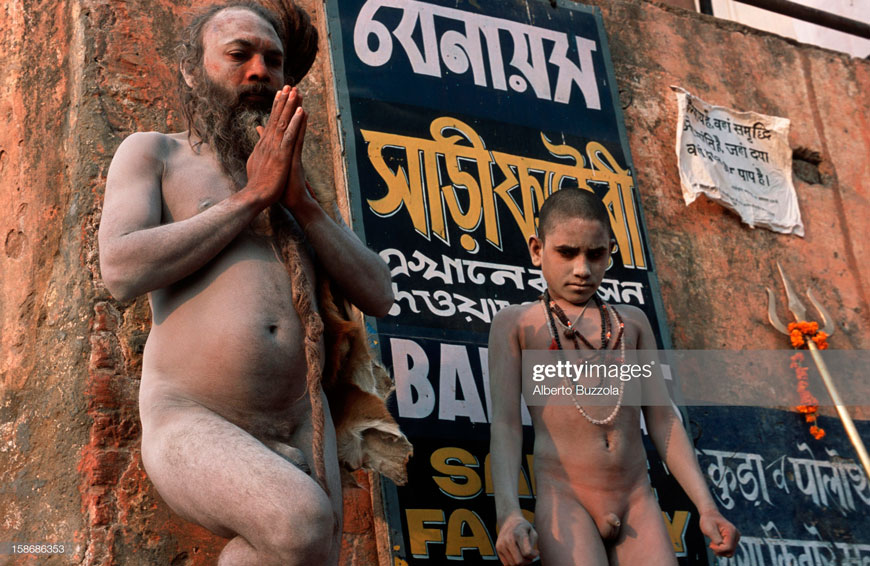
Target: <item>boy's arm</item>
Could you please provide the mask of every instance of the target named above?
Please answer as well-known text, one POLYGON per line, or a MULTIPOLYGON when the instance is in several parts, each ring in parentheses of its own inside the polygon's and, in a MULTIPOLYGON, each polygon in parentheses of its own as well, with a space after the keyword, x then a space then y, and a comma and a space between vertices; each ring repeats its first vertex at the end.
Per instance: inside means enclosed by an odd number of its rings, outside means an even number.
MULTIPOLYGON (((703 533, 711 539, 710 548, 719 556, 731 557, 736 549, 740 534, 736 527, 721 515, 710 493, 694 452, 694 448, 674 408, 670 405, 655 404, 643 407, 643 412, 650 437, 668 468, 700 512, 700 527, 703 533)), ((638 350, 656 350, 657 346, 651 327, 645 315, 640 310, 633 310, 630 315, 639 328, 638 350)), ((645 399, 669 399, 667 389, 661 375, 655 376, 643 382, 645 399)))
POLYGON ((493 318, 489 338, 489 370, 492 407, 490 452, 492 465, 492 475, 499 532, 496 547, 499 558, 507 566, 526 565, 539 555, 536 549, 537 533, 523 515, 519 505, 518 486, 522 445, 521 396, 521 350, 518 335, 518 323, 522 308, 514 306, 501 311, 493 318))

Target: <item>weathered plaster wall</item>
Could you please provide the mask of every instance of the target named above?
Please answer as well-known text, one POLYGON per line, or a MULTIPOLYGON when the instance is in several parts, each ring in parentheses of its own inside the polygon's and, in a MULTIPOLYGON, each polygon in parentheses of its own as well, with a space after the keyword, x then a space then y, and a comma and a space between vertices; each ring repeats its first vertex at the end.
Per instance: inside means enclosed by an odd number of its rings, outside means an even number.
MULTIPOLYGON (((37 561, 41 564, 212 564, 223 541, 174 517, 151 489, 140 464, 136 402, 142 348, 149 324, 145 300, 120 304, 110 298, 99 280, 96 236, 106 171, 115 148, 130 131, 183 128, 173 104, 173 43, 180 19, 192 2, 68 0, 56 1, 12 0, 0 8, 0 40, 5 47, 0 73, 0 416, 0 541, 75 542, 75 553, 37 561)), ((870 323, 868 237, 870 157, 870 64, 653 2, 596 0, 604 15, 653 251, 675 348, 780 348, 784 340, 767 325, 764 287, 775 283, 775 261, 780 260, 802 289, 811 284, 839 323, 832 345, 838 348, 869 348, 870 340, 860 331, 870 323), (681 199, 674 152, 676 106, 668 85, 677 84, 712 103, 791 118, 791 145, 820 153, 820 184, 794 179, 808 235, 804 239, 745 228, 733 214, 702 200, 686 208, 681 199)), ((328 181, 335 176, 338 151, 322 7, 316 0, 304 1, 322 33, 322 56, 302 86, 312 115, 306 152, 309 173, 328 181)), ((348 494, 344 562, 371 565, 375 555, 369 493, 363 490, 348 494)), ((0 556, 0 563, 37 563, 0 556)))
POLYGON ((870 210, 870 122, 870 63, 825 50, 797 46, 780 38, 710 18, 647 3, 625 2, 598 2, 605 16, 617 78, 624 95, 623 105, 645 213, 675 348, 777 348, 783 343, 766 321, 767 304, 764 287, 777 284, 775 261, 779 260, 801 289, 812 285, 839 324, 833 348, 868 348, 870 341, 860 330, 870 322, 868 299, 868 214, 870 210), (778 235, 768 231, 747 229, 735 215, 712 203, 699 201, 687 208, 681 200, 674 148, 677 107, 668 86, 676 83, 711 103, 790 118, 790 146, 820 153, 821 184, 810 184, 795 176, 794 180, 806 230, 806 238, 778 235))
POLYGON ((86 440, 89 427, 83 395, 82 362, 88 351, 88 276, 79 258, 84 251, 78 225, 94 205, 87 189, 73 195, 69 188, 79 169, 71 165, 73 117, 68 113, 76 70, 70 67, 69 48, 74 41, 68 19, 69 5, 65 2, 31 2, 26 5, 6 3, 0 11, 0 41, 4 46, 3 63, 0 67, 0 200, 3 209, 0 224, 0 377, 0 534, 4 540, 11 540, 9 532, 34 531, 51 540, 66 539, 84 526, 76 470, 79 448, 86 440))
MULTIPOLYGON (((224 541, 175 517, 152 489, 141 466, 136 401, 143 348, 150 322, 146 299, 120 304, 112 299, 99 280, 97 234, 106 172, 115 149, 129 133, 139 130, 184 130, 175 105, 173 47, 183 13, 207 2, 111 2, 84 0, 45 2, 17 0, 4 5, 0 26, 5 53, 0 72, 0 227, 3 247, 0 256, 0 435, 0 541, 75 542, 75 552, 38 561, 47 564, 189 565, 214 563, 224 541)), ((302 86, 311 116, 306 149, 309 175, 331 183, 333 162, 328 59, 322 56, 302 86)), ((346 559, 368 564, 375 559, 371 504, 367 489, 348 492, 346 559)), ((316 1, 305 3, 326 38, 316 1)), ((0 563, 36 562, 0 556, 0 563)), ((367 487, 367 476, 357 477, 367 487)))

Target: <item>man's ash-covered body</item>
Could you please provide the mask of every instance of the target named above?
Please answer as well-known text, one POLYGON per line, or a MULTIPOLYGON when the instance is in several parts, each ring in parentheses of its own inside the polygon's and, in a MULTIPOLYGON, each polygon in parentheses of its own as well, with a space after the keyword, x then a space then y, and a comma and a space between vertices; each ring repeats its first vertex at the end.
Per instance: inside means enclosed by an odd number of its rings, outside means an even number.
POLYGON ((292 21, 251 5, 209 10, 188 27, 181 67, 187 90, 184 98, 192 132, 133 134, 120 145, 109 170, 100 236, 102 274, 109 290, 122 301, 148 292, 154 321, 144 352, 140 400, 144 467, 163 498, 179 514, 231 540, 222 553, 219 564, 335 564, 338 556, 341 519, 341 491, 332 421, 321 387, 308 373, 322 365, 323 347, 313 291, 316 263, 363 312, 382 317, 393 303, 388 267, 344 226, 332 220, 308 191, 301 160, 306 118, 298 91, 282 85, 300 79, 313 59, 317 36, 297 11, 292 21), (308 45, 293 53, 287 46, 305 32, 308 45), (323 431, 315 432, 316 411, 323 411, 323 431), (272 232, 294 235, 302 244, 287 235, 281 248, 272 232), (288 73, 298 56, 309 59, 295 66, 297 77, 288 73), (323 452, 318 476, 318 450, 323 452))
MULTIPOLYGON (((608 213, 596 195, 578 189, 564 189, 551 196, 540 210, 539 235, 530 237, 529 246, 533 264, 541 267, 554 308, 541 301, 505 308, 493 320, 489 341, 490 371, 493 408, 491 453, 499 533, 496 548, 505 565, 528 564, 539 554, 544 565, 676 565, 673 548, 649 482, 639 421, 641 406, 585 406, 586 418, 575 405, 529 406, 535 432, 534 459, 537 490, 534 527, 522 516, 517 495, 522 439, 520 411, 522 350, 548 350, 558 340, 564 349, 576 349, 582 342, 573 340, 558 321, 559 311, 594 348, 653 350, 658 348, 650 325, 642 310, 626 305, 600 307, 594 298, 605 272, 614 243, 610 229, 608 213), (603 324, 610 324, 611 334, 601 342, 603 324)), ((643 413, 649 434, 668 467, 699 510, 702 531, 712 539, 711 547, 719 556, 732 554, 740 534, 718 511, 699 468, 691 444, 675 411, 669 406, 643 406, 643 413)), ((644 390, 645 398, 667 399, 661 379, 644 381, 643 386, 659 389, 651 393, 644 390)))

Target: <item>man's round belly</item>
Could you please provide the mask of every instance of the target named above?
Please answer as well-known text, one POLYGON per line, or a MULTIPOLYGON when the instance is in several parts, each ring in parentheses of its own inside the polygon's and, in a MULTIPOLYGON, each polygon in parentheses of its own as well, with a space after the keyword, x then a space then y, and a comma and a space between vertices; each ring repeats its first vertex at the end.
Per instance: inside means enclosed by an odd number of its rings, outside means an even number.
POLYGON ((194 276, 151 295, 154 320, 144 353, 142 387, 186 396, 215 410, 272 411, 287 408, 306 397, 306 365, 303 347, 304 330, 292 304, 290 282, 284 267, 267 248, 251 245, 232 248, 194 276))

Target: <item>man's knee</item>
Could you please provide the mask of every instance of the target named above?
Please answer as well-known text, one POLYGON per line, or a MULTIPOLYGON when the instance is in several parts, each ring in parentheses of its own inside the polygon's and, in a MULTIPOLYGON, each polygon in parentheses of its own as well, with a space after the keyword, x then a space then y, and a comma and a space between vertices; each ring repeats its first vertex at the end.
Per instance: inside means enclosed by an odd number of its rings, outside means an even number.
POLYGON ((262 533, 265 552, 280 557, 283 564, 316 564, 325 563, 338 539, 339 524, 329 499, 322 491, 318 490, 288 504, 284 518, 276 524, 270 526, 262 533))

